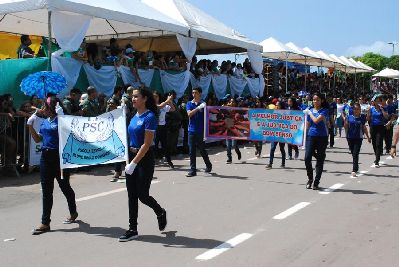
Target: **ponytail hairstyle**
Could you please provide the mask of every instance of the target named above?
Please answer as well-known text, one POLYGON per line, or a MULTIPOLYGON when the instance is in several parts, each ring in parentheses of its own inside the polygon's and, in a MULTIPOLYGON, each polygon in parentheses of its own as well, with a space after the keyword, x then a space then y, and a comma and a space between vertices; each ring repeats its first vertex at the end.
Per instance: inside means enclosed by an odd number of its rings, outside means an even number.
POLYGON ((155 114, 156 118, 158 118, 159 114, 158 108, 155 102, 155 100, 153 96, 153 92, 150 91, 150 90, 143 88, 137 88, 139 89, 135 89, 140 93, 141 96, 146 98, 146 100, 145 104, 146 108, 155 114))

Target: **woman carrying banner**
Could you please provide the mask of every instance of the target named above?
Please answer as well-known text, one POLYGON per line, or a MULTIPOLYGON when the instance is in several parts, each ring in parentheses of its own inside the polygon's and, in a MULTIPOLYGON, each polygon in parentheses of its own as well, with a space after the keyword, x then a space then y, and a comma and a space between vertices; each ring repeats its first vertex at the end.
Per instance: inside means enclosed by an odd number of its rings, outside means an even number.
MULTIPOLYGON (((241 161, 241 156, 242 156, 238 146, 238 141, 236 140, 230 139, 226 139, 227 157, 227 158, 226 164, 231 164, 232 162, 232 149, 234 146, 234 149, 237 155, 239 161, 240 159, 241 161)), ((232 107, 237 107, 237 104, 234 98, 232 98, 223 106, 232 107)))
POLYGON ((129 230, 118 239, 121 242, 129 241, 138 237, 137 227, 138 209, 138 200, 153 209, 158 219, 159 230, 163 231, 167 224, 166 212, 149 193, 154 171, 154 137, 157 126, 157 120, 158 108, 155 102, 152 92, 142 88, 133 91, 132 103, 134 107, 137 111, 136 115, 132 118, 128 127, 129 145, 129 164, 125 166, 126 180, 126 185, 128 193, 129 213, 129 230))
POLYGON ((161 153, 155 153, 161 157, 164 156, 170 168, 173 169, 174 167, 173 162, 172 164, 168 143, 168 138, 167 134, 168 130, 166 126, 166 113, 175 111, 175 107, 172 102, 173 100, 173 95, 170 94, 164 102, 160 103, 161 95, 159 92, 155 91, 153 93, 154 99, 159 111, 158 124, 155 137, 155 150, 158 150, 158 145, 160 141, 162 149, 161 153))
POLYGON ((353 159, 352 177, 356 177, 359 169, 359 155, 362 144, 364 134, 366 135, 369 143, 371 142, 368 132, 366 125, 365 127, 366 120, 366 116, 361 113, 361 107, 359 103, 355 103, 353 107, 353 114, 346 117, 344 124, 345 129, 347 133, 347 138, 349 145, 350 151, 352 155, 353 159))
MULTIPOLYGON (((285 168, 286 153, 285 150, 285 143, 279 142, 271 142, 271 147, 270 151, 269 164, 265 168, 269 170, 272 169, 273 162, 274 158, 274 154, 278 144, 280 149, 282 159, 281 168, 285 168)), ((276 110, 279 110, 284 109, 283 104, 281 101, 277 101, 275 105, 276 105, 276 110)))
MULTIPOLYGON (((257 158, 261 158, 262 149, 263 143, 262 141, 253 141, 255 146, 255 155, 257 158)), ((257 98, 255 104, 255 108, 259 109, 263 109, 265 108, 264 104, 260 98, 257 98)))
POLYGON ((367 120, 369 121, 371 138, 372 140, 372 144, 375 155, 374 167, 379 168, 380 157, 383 153, 383 142, 385 135, 385 121, 389 118, 389 114, 384 109, 382 105, 382 100, 381 96, 377 96, 373 98, 374 100, 374 105, 368 109, 367 116, 367 120))
MULTIPOLYGON (((288 158, 289 160, 293 160, 292 154, 292 150, 296 151, 295 152, 295 159, 298 159, 299 155, 298 145, 287 144, 288 146, 288 158)), ((288 100, 287 105, 288 103, 288 110, 301 110, 296 99, 294 97, 290 97, 288 100)))
POLYGON ((50 219, 53 201, 54 177, 57 181, 60 188, 67 200, 70 215, 64 222, 64 224, 74 223, 78 215, 76 208, 75 194, 69 183, 70 173, 64 169, 61 177, 58 129, 58 121, 57 114, 63 114, 63 112, 58 99, 54 97, 48 97, 44 105, 43 114, 48 118, 41 123, 39 134, 33 127, 33 122, 38 118, 35 113, 28 119, 27 124, 32 137, 36 143, 42 142, 42 151, 40 163, 40 171, 42 191, 43 210, 41 222, 40 226, 33 230, 33 235, 38 235, 50 231, 50 219))
POLYGON ((313 97, 313 108, 302 110, 307 117, 307 121, 306 130, 307 134, 305 146, 305 164, 307 172, 308 180, 306 187, 308 189, 312 188, 312 183, 313 185, 313 190, 318 190, 321 176, 323 171, 323 167, 326 154, 326 150, 328 143, 328 124, 329 114, 328 109, 329 107, 323 95, 316 93, 313 97), (316 164, 315 168, 316 172, 315 178, 313 183, 313 177, 312 156, 316 157, 316 164))

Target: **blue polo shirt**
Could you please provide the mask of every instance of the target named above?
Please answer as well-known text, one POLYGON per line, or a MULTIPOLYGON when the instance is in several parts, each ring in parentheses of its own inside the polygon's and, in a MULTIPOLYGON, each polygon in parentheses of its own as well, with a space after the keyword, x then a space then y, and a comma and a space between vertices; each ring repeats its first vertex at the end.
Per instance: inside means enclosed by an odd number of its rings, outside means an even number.
POLYGON ((42 150, 44 149, 59 150, 59 146, 58 127, 58 118, 56 117, 52 120, 49 118, 43 121, 40 127, 40 128, 39 132, 42 137, 42 150))
POLYGON ((353 115, 349 115, 347 120, 348 120, 349 127, 348 128, 348 134, 347 138, 354 139, 363 139, 363 126, 364 126, 366 122, 366 117, 363 115, 358 116, 360 117, 356 117, 353 115))
MULTIPOLYGON (((202 134, 204 130, 204 109, 201 109, 201 110, 197 112, 190 118, 189 119, 188 133, 202 134)), ((192 102, 194 101, 188 101, 186 105, 186 110, 189 111, 193 110, 199 106, 204 101, 200 101, 199 103, 192 102)))
POLYGON ((395 109, 394 105, 390 104, 392 105, 388 105, 384 107, 384 111, 385 111, 389 114, 389 118, 387 119, 385 119, 385 123, 387 123, 390 119, 392 116, 392 115, 396 113, 396 107, 395 109))
POLYGON ((313 122, 314 121, 308 115, 307 120, 310 124, 307 135, 310 136, 314 136, 321 137, 328 136, 328 124, 329 114, 328 109, 324 108, 320 109, 321 110, 315 111, 313 107, 310 111, 316 118, 320 116, 324 116, 324 119, 317 124, 313 122))
POLYGON ((154 132, 154 136, 155 138, 155 133, 157 126, 157 119, 154 113, 153 112, 148 110, 149 111, 147 111, 140 115, 138 113, 132 118, 128 127, 129 147, 138 148, 139 148, 144 144, 145 132, 146 131, 152 131, 154 132))
POLYGON ((374 106, 370 108, 371 120, 371 126, 380 126, 385 124, 385 119, 383 115, 382 111, 377 111, 377 110, 374 106))

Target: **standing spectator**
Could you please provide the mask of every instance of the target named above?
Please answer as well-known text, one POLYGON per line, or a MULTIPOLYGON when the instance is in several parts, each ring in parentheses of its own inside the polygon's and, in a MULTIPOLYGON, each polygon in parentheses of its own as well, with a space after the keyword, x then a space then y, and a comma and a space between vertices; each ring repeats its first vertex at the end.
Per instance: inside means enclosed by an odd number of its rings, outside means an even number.
POLYGON ((0 96, 0 153, 2 153, 2 160, 7 170, 11 168, 11 165, 15 164, 16 158, 16 144, 15 140, 11 137, 7 135, 7 129, 11 127, 11 124, 14 119, 13 115, 9 111, 7 97, 3 96, 0 96))
POLYGON ((179 134, 181 128, 182 122, 182 116, 176 105, 174 101, 176 98, 176 92, 172 91, 168 95, 172 96, 172 100, 169 105, 174 106, 174 110, 171 109, 166 115, 167 140, 168 148, 169 151, 171 155, 177 154, 176 153, 176 151, 179 134))
POLYGON ((100 115, 100 109, 98 99, 98 95, 97 91, 94 86, 89 86, 87 90, 87 99, 82 102, 81 105, 81 115, 85 117, 95 117, 99 115, 100 115))
POLYGON ((171 111, 175 111, 175 106, 171 103, 173 100, 173 96, 169 95, 165 102, 160 103, 160 100, 162 97, 160 93, 154 90, 153 96, 156 104, 159 110, 158 125, 156 132, 155 139, 155 150, 160 158, 164 156, 170 168, 175 168, 172 162, 168 145, 167 133, 166 122, 166 114, 171 111), (161 143, 162 151, 157 151, 159 143, 161 143))
POLYGON ((187 103, 186 109, 189 118, 188 135, 188 139, 190 159, 190 172, 185 176, 190 177, 197 176, 196 161, 196 148, 198 147, 201 155, 206 165, 205 173, 210 173, 212 170, 212 165, 209 159, 208 153, 205 148, 205 143, 203 139, 204 119, 204 109, 206 105, 202 100, 202 89, 198 87, 199 88, 193 88, 192 91, 193 100, 187 103))
POLYGON ((29 47, 32 43, 28 35, 22 35, 20 39, 21 40, 21 44, 18 49, 17 52, 18 58, 34 58, 35 56, 34 51, 29 47))
POLYGON ((78 115, 80 110, 79 104, 79 100, 81 96, 81 92, 80 89, 76 88, 72 88, 74 89, 71 89, 70 94, 64 98, 63 103, 63 105, 65 112, 66 115, 78 115))

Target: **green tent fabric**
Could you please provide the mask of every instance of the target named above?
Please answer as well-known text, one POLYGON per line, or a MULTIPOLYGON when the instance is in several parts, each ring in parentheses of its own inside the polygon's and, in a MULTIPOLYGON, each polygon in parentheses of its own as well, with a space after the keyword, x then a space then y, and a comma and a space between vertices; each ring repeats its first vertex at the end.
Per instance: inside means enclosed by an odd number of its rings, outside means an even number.
POLYGON ((9 93, 13 96, 14 100, 14 107, 18 108, 22 103, 24 101, 29 99, 29 97, 23 94, 20 89, 20 84, 23 79, 30 74, 33 73, 46 70, 47 66, 48 58, 33 58, 31 59, 18 59, 0 60, 0 95, 4 94, 9 93))

